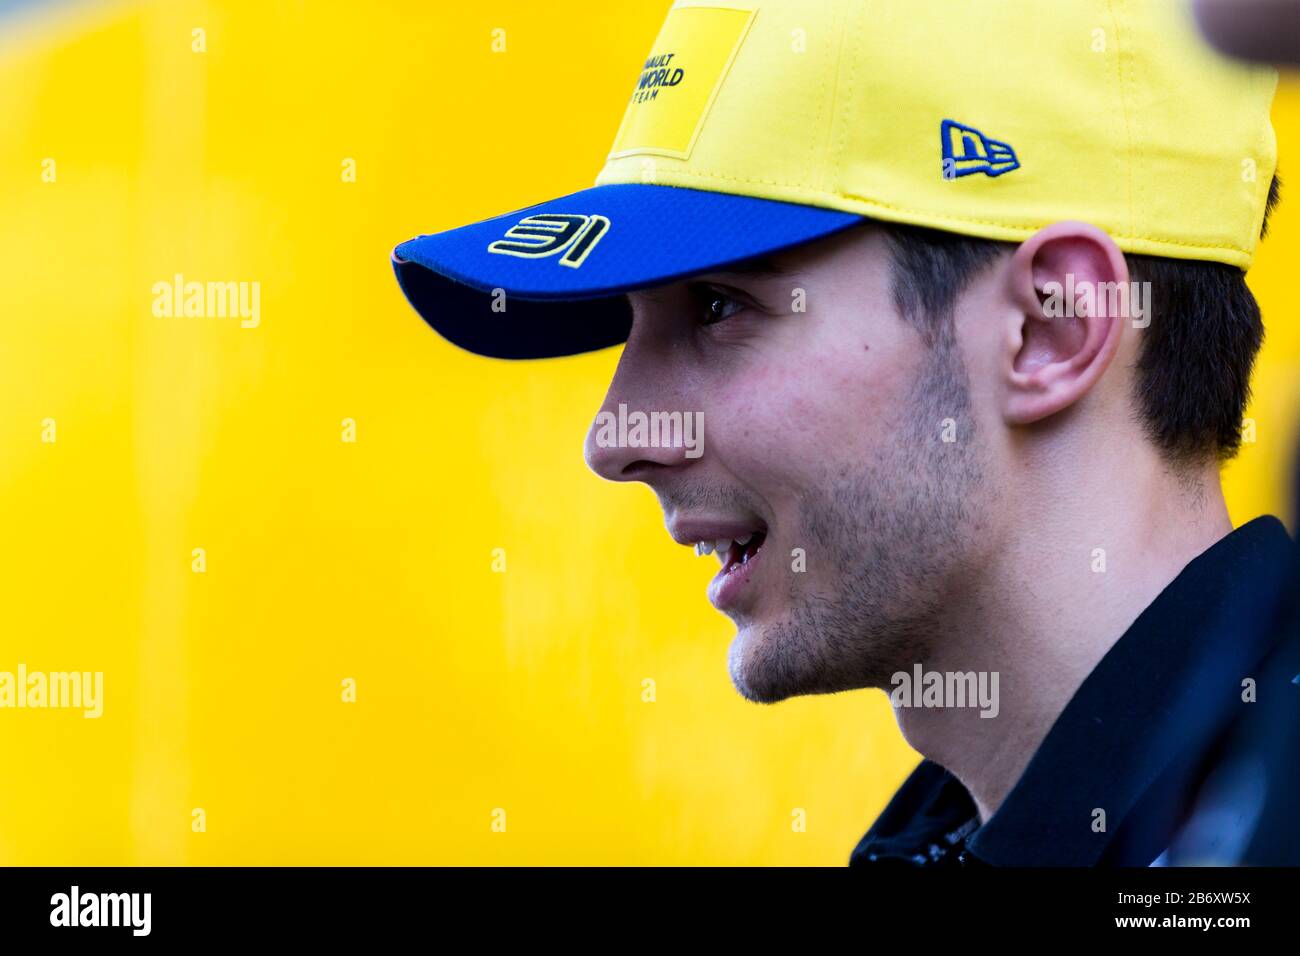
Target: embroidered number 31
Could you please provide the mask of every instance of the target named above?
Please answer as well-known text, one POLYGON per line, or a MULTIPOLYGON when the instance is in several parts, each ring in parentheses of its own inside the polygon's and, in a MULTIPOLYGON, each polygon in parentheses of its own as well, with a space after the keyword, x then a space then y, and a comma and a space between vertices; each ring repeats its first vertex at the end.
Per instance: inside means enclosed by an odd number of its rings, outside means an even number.
POLYGON ((526 258, 543 258, 563 253, 559 261, 561 265, 576 268, 580 267, 610 226, 610 219, 599 215, 538 214, 524 219, 507 231, 505 238, 492 242, 488 247, 489 252, 526 258))

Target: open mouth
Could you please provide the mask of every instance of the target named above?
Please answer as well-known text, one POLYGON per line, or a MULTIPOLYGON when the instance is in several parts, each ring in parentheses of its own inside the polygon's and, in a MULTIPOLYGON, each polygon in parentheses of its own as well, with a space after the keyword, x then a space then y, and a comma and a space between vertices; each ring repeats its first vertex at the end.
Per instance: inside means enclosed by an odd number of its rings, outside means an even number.
POLYGON ((724 575, 732 573, 746 565, 760 550, 765 540, 765 532, 755 531, 738 538, 699 542, 695 544, 696 555, 717 554, 724 575))

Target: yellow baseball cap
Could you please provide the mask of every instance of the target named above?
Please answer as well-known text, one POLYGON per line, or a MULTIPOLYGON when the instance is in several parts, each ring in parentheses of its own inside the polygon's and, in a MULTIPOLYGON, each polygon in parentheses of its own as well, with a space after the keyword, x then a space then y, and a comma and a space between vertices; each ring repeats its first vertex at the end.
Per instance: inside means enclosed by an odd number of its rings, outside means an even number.
POLYGON ((417 311, 446 338, 478 354, 517 358, 570 354, 623 342, 630 322, 625 293, 713 270, 832 234, 867 219, 906 223, 995 240, 1022 241, 1053 221, 1078 218, 1103 228, 1125 252, 1228 263, 1246 270, 1254 256, 1277 158, 1270 111, 1277 72, 1222 59, 1202 43, 1186 4, 1176 0, 767 0, 735 3, 677 0, 635 76, 622 123, 594 187, 464 227, 407 241, 392 253, 398 280, 417 311))

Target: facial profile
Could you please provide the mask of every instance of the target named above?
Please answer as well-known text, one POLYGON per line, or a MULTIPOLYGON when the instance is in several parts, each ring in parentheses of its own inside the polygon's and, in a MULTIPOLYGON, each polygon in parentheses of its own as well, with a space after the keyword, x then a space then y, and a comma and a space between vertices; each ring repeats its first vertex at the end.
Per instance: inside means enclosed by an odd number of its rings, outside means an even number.
POLYGON ((587 456, 592 469, 613 480, 646 482, 657 494, 674 541, 717 556, 720 567, 708 590, 710 599, 738 628, 729 652, 729 672, 738 691, 754 702, 774 702, 797 695, 886 686, 890 674, 926 658, 946 595, 956 587, 976 541, 983 465, 964 363, 952 335, 930 344, 898 314, 886 242, 876 229, 862 227, 734 271, 632 294, 633 328, 604 406, 703 412, 706 453, 692 460, 675 448, 601 448, 588 435, 587 456))

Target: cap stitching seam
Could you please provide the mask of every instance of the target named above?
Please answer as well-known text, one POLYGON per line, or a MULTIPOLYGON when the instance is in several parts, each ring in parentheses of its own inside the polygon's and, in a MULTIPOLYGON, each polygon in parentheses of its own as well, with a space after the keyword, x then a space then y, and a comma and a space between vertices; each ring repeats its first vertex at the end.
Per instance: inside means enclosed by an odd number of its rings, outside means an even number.
POLYGON ((1124 120, 1126 144, 1125 155, 1125 169, 1127 184, 1126 194, 1128 218, 1128 232, 1133 233, 1135 226, 1133 195, 1133 140, 1127 92, 1128 76, 1127 72, 1131 65, 1131 58, 1125 56, 1119 17, 1115 14, 1115 0, 1109 0, 1107 5, 1115 35, 1116 57, 1116 68, 1120 111, 1124 120))
MULTIPOLYGON (((845 90, 844 103, 853 104, 853 92, 856 87, 857 66, 861 58, 861 31, 855 29, 853 39, 854 48, 851 57, 851 70, 848 83, 845 90)), ((835 176, 837 183, 843 183, 844 143, 847 137, 849 123, 847 114, 840 124, 839 134, 836 141, 835 176)), ((841 63, 837 63, 837 100, 838 98, 838 75, 841 63)))
MULTIPOLYGON (((823 135, 810 138, 810 145, 808 163, 809 168, 816 170, 825 168, 826 163, 816 163, 816 151, 820 140, 824 151, 830 148, 832 137, 831 131, 835 116, 834 101, 842 57, 843 33, 841 30, 836 47, 834 71, 822 71, 822 77, 818 100, 818 114, 814 128, 819 129, 823 135), (827 111, 827 91, 829 72, 833 72, 836 80, 836 84, 831 86, 831 108, 827 111), (824 114, 826 118, 827 129, 821 130, 824 114)), ((825 188, 825 183, 819 183, 820 188, 825 188)))

